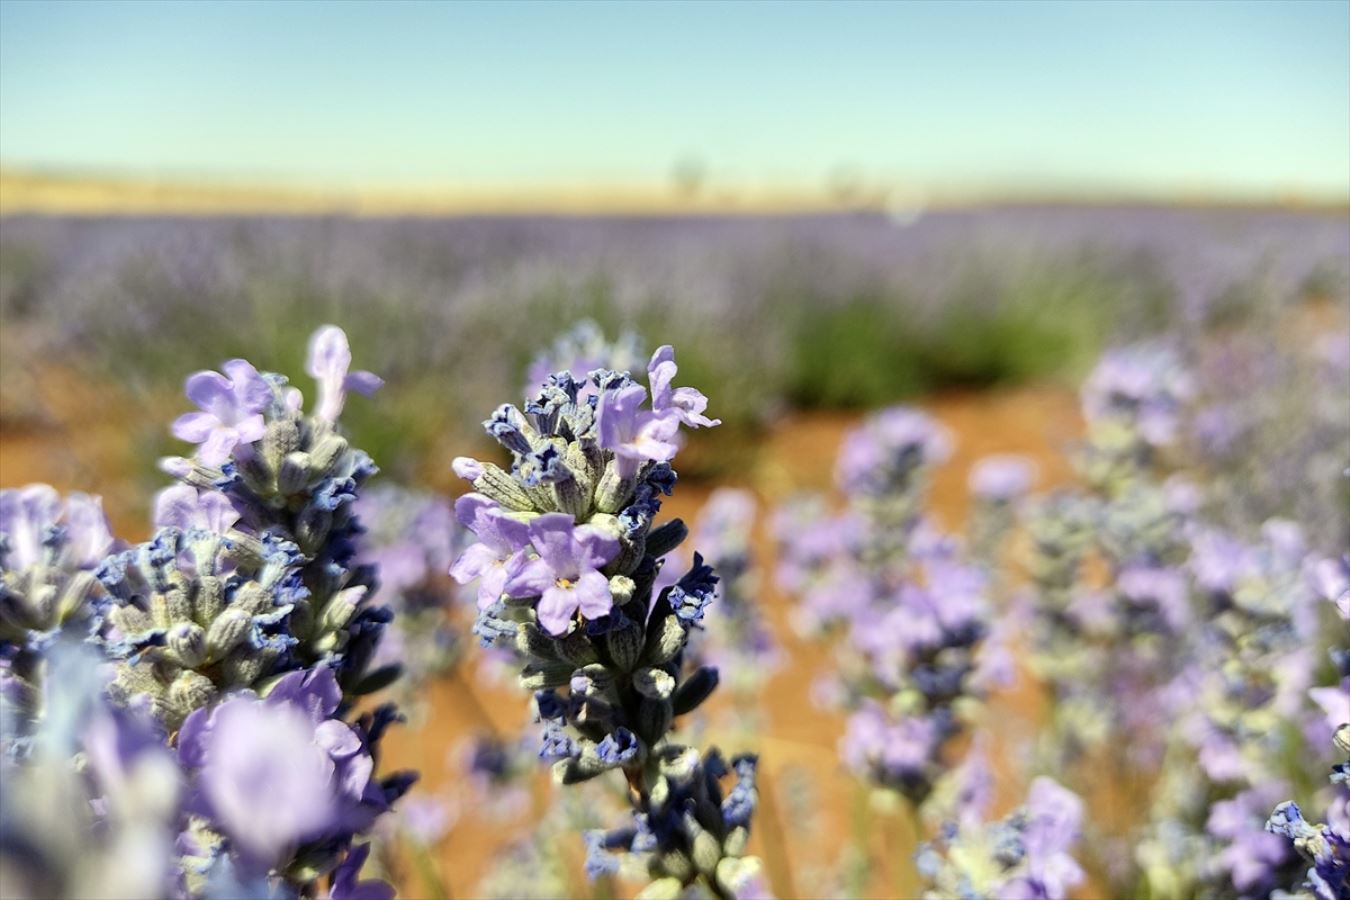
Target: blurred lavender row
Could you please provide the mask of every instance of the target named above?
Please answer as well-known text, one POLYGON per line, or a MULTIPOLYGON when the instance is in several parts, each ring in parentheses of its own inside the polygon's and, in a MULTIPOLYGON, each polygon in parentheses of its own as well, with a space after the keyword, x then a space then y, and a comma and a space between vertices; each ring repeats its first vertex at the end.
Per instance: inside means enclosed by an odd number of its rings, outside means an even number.
POLYGON ((266 366, 292 365, 296 334, 325 319, 368 335, 381 356, 372 361, 394 385, 417 382, 430 369, 456 378, 455 403, 474 410, 512 385, 527 360, 503 345, 500 310, 511 310, 515 348, 537 346, 580 315, 593 315, 611 334, 628 327, 674 335, 693 376, 721 384, 745 399, 728 420, 763 418, 778 400, 804 405, 876 405, 926 388, 1055 374, 1089 365, 1108 332, 1116 338, 1234 315, 1255 296, 1343 296, 1350 271, 1350 221, 1341 213, 1170 208, 1011 207, 930 212, 908 221, 870 213, 790 217, 654 218, 491 217, 464 219, 229 218, 7 218, 0 239, 0 316, 11 333, 7 368, 57 350, 74 362, 116 361, 119 380, 160 384, 208 346, 213 353, 248 351, 266 366))

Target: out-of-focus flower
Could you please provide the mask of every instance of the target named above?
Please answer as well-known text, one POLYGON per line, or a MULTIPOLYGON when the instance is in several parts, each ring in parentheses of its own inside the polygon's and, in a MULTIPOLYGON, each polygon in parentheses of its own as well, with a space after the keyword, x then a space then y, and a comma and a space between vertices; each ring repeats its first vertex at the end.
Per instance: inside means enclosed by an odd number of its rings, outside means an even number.
POLYGON ((185 483, 162 489, 155 497, 153 522, 157 527, 170 526, 183 530, 199 530, 223 535, 241 518, 224 493, 212 490, 200 490, 185 483))
POLYGON ((971 469, 968 482, 972 494, 979 498, 990 502, 1003 503, 1016 499, 1029 491, 1036 478, 1037 470, 1035 463, 1026 457, 1011 455, 990 455, 980 459, 971 469))
POLYGON ((182 725, 177 749, 184 767, 195 775, 190 809, 213 822, 247 861, 266 871, 306 842, 364 831, 388 805, 378 782, 373 779, 373 761, 360 732, 334 716, 340 702, 341 693, 330 670, 292 672, 278 682, 265 699, 236 694, 213 708, 196 710, 182 725))

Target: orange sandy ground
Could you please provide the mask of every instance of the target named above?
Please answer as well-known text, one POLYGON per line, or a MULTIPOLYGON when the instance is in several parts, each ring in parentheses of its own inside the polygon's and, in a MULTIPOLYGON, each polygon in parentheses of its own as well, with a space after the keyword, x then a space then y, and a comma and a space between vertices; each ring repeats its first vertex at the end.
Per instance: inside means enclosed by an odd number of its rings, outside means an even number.
MULTIPOLYGON (((751 849, 765 859, 773 887, 780 897, 811 896, 823 883, 811 873, 837 864, 867 800, 855 780, 842 770, 835 753, 843 717, 814 707, 810 700, 810 682, 830 664, 827 647, 798 638, 787 625, 787 601, 766 577, 762 579, 767 614, 790 659, 762 693, 758 734, 733 736, 710 726, 707 735, 733 753, 743 743, 761 754, 764 801, 751 849), (805 777, 813 785, 817 803, 805 828, 793 818, 783 784, 805 777)), ((146 524, 128 519, 141 487, 130 474, 145 466, 124 423, 145 417, 164 418, 164 405, 150 411, 58 371, 32 379, 51 421, 39 429, 0 428, 0 487, 45 480, 63 490, 78 489, 102 494, 116 532, 131 539, 145 535, 146 524), (78 418, 78 435, 69 427, 78 418)), ((471 662, 450 680, 431 684, 426 714, 392 735, 385 767, 415 766, 425 774, 417 790, 442 794, 460 802, 458 822, 433 853, 434 862, 454 898, 470 897, 507 839, 529 825, 533 814, 509 823, 495 822, 459 790, 447 757, 454 742, 482 728, 485 715, 503 733, 513 733, 523 722, 523 699, 514 686, 486 683, 471 662), (464 702, 468 690, 478 702, 464 702)), ((945 527, 959 526, 967 511, 966 474, 972 461, 991 452, 1023 453, 1040 463, 1040 488, 1061 484, 1071 477, 1062 450, 1081 433, 1075 395, 1061 387, 1037 387, 1000 392, 944 395, 921 404, 953 431, 957 451, 936 477, 932 505, 945 527)), ((755 471, 744 484, 769 504, 799 489, 830 489, 833 460, 843 432, 858 420, 856 413, 787 415, 766 435, 755 471)), ((989 719, 997 769, 1010 775, 999 779, 999 811, 1012 807, 1023 790, 1018 756, 1026 751, 1045 702, 1034 684, 1024 676, 1015 689, 992 699, 989 719)), ((915 896, 917 891, 911 859, 915 835, 906 818, 872 812, 868 850, 875 861, 868 892, 873 896, 915 896)), ((664 511, 692 520, 711 488, 684 482, 664 511)), ((399 875, 403 897, 429 897, 430 890, 413 865, 399 875)), ((724 697, 707 709, 714 724, 733 719, 724 697)), ((756 547, 765 563, 772 565, 772 547, 767 534, 759 533, 756 547)), ((552 789, 542 777, 534 788, 535 815, 552 789)))

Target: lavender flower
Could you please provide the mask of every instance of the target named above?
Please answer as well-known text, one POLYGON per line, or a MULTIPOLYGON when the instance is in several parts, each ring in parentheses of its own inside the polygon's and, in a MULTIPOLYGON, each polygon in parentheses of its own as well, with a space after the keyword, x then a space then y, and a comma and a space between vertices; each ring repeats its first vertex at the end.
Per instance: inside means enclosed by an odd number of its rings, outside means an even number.
MULTIPOLYGON (((361 527, 353 511, 361 484, 376 470, 366 455, 350 447, 331 416, 340 408, 350 354, 341 331, 326 325, 311 343, 311 368, 320 379, 321 410, 307 418, 302 411, 303 397, 279 375, 262 375, 242 360, 226 364, 231 378, 203 372, 189 379, 190 395, 208 408, 190 420, 239 435, 238 422, 257 422, 261 431, 226 446, 222 438, 210 446, 221 450, 171 467, 185 484, 161 495, 157 511, 164 524, 149 542, 104 561, 98 575, 113 601, 105 636, 112 652, 123 659, 116 688, 126 698, 145 697, 172 726, 224 691, 261 685, 263 678, 319 663, 333 667, 347 693, 368 693, 393 681, 398 666, 369 669, 391 612, 368 602, 375 573, 352 564, 361 527)), ((359 377, 354 384, 369 386, 371 380, 359 377)))
POLYGON ((672 351, 662 347, 648 366, 653 408, 642 408, 649 391, 626 374, 595 369, 585 385, 568 372, 554 374, 524 410, 501 406, 484 426, 513 456, 510 472, 490 463, 457 459, 455 467, 482 499, 469 500, 460 519, 482 539, 454 565, 457 579, 484 578, 477 631, 486 643, 512 646, 521 663, 521 685, 535 692, 534 709, 544 728, 540 756, 552 760, 555 780, 567 785, 621 770, 628 787, 634 824, 607 834, 604 847, 644 855, 653 883, 649 890, 664 893, 698 885, 721 896, 735 889, 748 830, 750 786, 736 795, 734 814, 723 815, 719 782, 729 771, 716 751, 705 756, 671 741, 673 719, 698 707, 719 683, 716 670, 705 666, 685 676, 685 652, 717 580, 697 556, 689 572, 657 592, 654 587, 666 557, 688 534, 678 520, 653 528, 653 520, 676 478, 668 463, 678 446, 678 426, 716 424, 703 415, 707 400, 695 390, 671 388, 675 370, 672 351))
POLYGON ((111 534, 98 498, 76 493, 63 499, 48 485, 30 485, 23 488, 0 490, 0 685, 0 705, 9 704, 13 715, 28 722, 38 715, 42 692, 43 653, 62 634, 86 639, 99 629, 108 601, 106 593, 92 571, 106 554, 118 547, 111 534))
POLYGON ((985 501, 993 503, 1006 503, 1026 494, 1035 480, 1037 471, 1035 463, 1025 457, 1013 455, 991 455, 982 458, 972 467, 968 481, 972 494, 985 501))
POLYGON ((528 381, 524 394, 527 398, 537 395, 546 385, 550 376, 555 373, 566 372, 576 381, 583 382, 590 372, 600 369, 626 371, 639 369, 645 356, 638 334, 630 331, 624 332, 613 343, 607 340, 599 325, 594 320, 584 319, 559 336, 549 348, 534 359, 528 370, 528 381))
POLYGON ((95 649, 66 638, 51 646, 45 657, 50 676, 44 684, 41 716, 20 736, 9 729, 0 697, 0 854, 4 891, 21 896, 167 896, 175 890, 177 863, 175 844, 181 814, 182 776, 160 730, 137 711, 110 705, 100 693, 108 675, 95 649))
MULTIPOLYGON (((1306 820, 1300 807, 1293 800, 1280 803, 1266 821, 1265 828, 1273 837, 1289 840, 1304 862, 1311 864, 1295 887, 1292 896, 1313 898, 1317 900, 1338 900, 1350 894, 1350 695, 1346 691, 1344 659, 1350 658, 1350 651, 1343 647, 1336 647, 1331 657, 1340 664, 1341 686, 1332 689, 1334 698, 1328 711, 1335 728, 1333 743, 1339 761, 1332 769, 1325 823, 1313 823, 1306 820)), ((1322 596, 1333 605, 1340 620, 1350 623, 1350 609, 1346 608, 1347 574, 1350 570, 1350 559, 1323 560, 1315 566, 1315 580, 1322 596)), ((1289 886, 1294 879, 1284 878, 1282 883, 1289 886)))
POLYGON ((172 430, 175 438, 200 445, 197 458, 205 466, 220 466, 241 446, 248 447, 263 437, 265 429, 263 413, 273 401, 273 390, 253 366, 243 359, 235 359, 223 364, 224 375, 210 371, 197 372, 187 379, 185 390, 188 396, 202 411, 182 415, 173 423, 172 430))
POLYGON ((981 813, 967 809, 964 821, 951 822, 941 830, 938 840, 921 846, 917 855, 919 871, 929 885, 925 897, 942 898, 986 897, 1001 898, 1043 898, 1059 900, 1084 881, 1085 874, 1071 853, 1081 836, 1084 814, 1083 800, 1051 779, 1042 777, 1033 780, 1024 806, 1000 822, 981 824, 981 813))
POLYGON ((510 517, 495 503, 481 494, 469 493, 456 500, 455 512, 460 524, 474 533, 479 539, 477 543, 471 544, 449 569, 450 575, 463 585, 478 579, 477 606, 484 611, 497 603, 505 592, 508 576, 518 568, 530 540, 529 526, 510 517))
POLYGON ((349 372, 352 358, 346 334, 337 326, 327 325, 315 332, 310 341, 306 372, 318 382, 319 398, 315 418, 331 423, 337 421, 345 404, 346 392, 350 390, 368 396, 384 385, 382 379, 368 371, 349 372))
POLYGON ((172 527, 185 531, 193 530, 225 535, 240 518, 226 494, 213 490, 200 490, 187 484, 179 484, 162 490, 155 496, 153 522, 158 527, 172 527))
POLYGON ((936 422, 919 412, 901 407, 877 413, 845 438, 836 467, 837 480, 846 493, 847 511, 813 521, 792 516, 781 525, 792 586, 803 597, 799 624, 843 634, 836 648, 841 673, 839 699, 853 713, 839 751, 849 766, 873 783, 898 792, 916 806, 923 803, 950 762, 949 747, 963 731, 988 684, 975 679, 988 629, 987 576, 966 560, 959 542, 935 529, 924 517, 923 504, 931 466, 950 454, 950 440, 936 422))
POLYGON ((562 513, 548 513, 535 518, 528 527, 528 536, 538 556, 517 565, 506 582, 502 592, 513 598, 539 597, 536 609, 539 623, 552 635, 565 635, 575 615, 579 610, 584 620, 595 621, 609 615, 614 605, 608 578, 599 571, 616 556, 619 550, 619 539, 591 526, 576 527, 572 516, 562 513))
POLYGON ((330 669, 292 672, 278 681, 265 700, 237 693, 212 708, 195 710, 183 724, 178 741, 178 756, 194 780, 188 810, 203 817, 227 840, 241 871, 264 873, 279 867, 306 845, 331 842, 366 830, 399 792, 392 782, 383 785, 373 777, 374 762, 365 734, 335 716, 342 696, 330 669))

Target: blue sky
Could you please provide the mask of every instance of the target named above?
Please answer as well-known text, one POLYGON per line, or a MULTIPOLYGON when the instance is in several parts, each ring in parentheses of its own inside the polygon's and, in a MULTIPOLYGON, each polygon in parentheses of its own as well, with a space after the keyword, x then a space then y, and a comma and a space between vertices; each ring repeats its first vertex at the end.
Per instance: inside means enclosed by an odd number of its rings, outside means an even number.
POLYGON ((866 182, 937 191, 1000 192, 1054 188, 1149 192, 1197 191, 1244 196, 1295 194, 1340 200, 1350 195, 1350 2, 1029 3, 491 4, 5 3, 0 3, 0 162, 125 172, 370 185, 619 185, 663 182, 678 159, 698 158, 714 183, 814 186, 848 170, 866 182))

